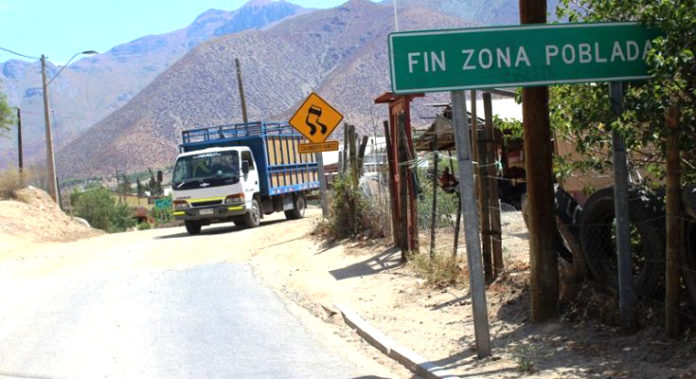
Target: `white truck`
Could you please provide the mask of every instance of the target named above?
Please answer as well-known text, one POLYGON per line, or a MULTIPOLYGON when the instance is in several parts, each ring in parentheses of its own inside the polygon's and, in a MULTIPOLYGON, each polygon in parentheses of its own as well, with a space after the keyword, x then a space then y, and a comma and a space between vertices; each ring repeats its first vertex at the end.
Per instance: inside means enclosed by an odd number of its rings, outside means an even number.
POLYGON ((194 235, 200 232, 202 226, 220 222, 233 222, 238 226, 257 227, 264 214, 283 211, 288 219, 298 219, 304 217, 307 193, 319 188, 318 165, 313 155, 299 154, 298 145, 304 138, 287 123, 251 122, 183 130, 179 156, 176 161, 172 182, 174 215, 177 220, 183 220, 188 233, 194 235))

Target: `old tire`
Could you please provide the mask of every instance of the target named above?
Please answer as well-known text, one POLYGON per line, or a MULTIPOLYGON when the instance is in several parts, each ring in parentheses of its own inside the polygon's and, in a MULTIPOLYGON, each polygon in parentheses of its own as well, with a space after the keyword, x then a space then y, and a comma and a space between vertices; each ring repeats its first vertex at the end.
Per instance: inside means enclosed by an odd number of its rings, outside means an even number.
MULTIPOLYGON (((576 200, 568 193, 564 191, 562 187, 556 186, 554 193, 555 201, 555 210, 557 218, 556 222, 563 222, 576 241, 578 240, 579 226, 579 216, 582 212, 582 208, 576 200)), ((569 263, 573 263, 574 258, 573 253, 565 244, 561 232, 557 230, 556 240, 554 244, 554 248, 558 256, 569 263)), ((586 257, 581 257, 582 261, 586 261, 586 257)))
POLYGON ((248 211, 243 217, 244 219, 244 224, 247 228, 251 228, 259 226, 261 216, 260 212, 260 208, 258 203, 256 199, 253 199, 251 208, 248 211))
POLYGON ((293 195, 293 209, 284 212, 287 219, 291 220, 294 219, 300 219, 304 217, 306 208, 306 200, 303 194, 299 194, 297 195, 293 195))
POLYGON ((185 227, 189 235, 196 235, 200 233, 202 225, 198 222, 194 221, 185 221, 185 227))
MULTIPOLYGON (((664 216, 660 217, 658 210, 657 200, 648 197, 638 191, 629 191, 629 215, 631 226, 631 242, 633 281, 634 290, 637 296, 646 297, 654 295, 660 288, 660 283, 664 273, 664 236, 659 225, 660 220, 664 221, 664 216)), ((617 260, 615 235, 614 196, 613 188, 607 188, 595 192, 587 201, 583 207, 580 224, 580 241, 587 258, 586 263, 593 277, 598 281, 610 287, 618 290, 617 260)))

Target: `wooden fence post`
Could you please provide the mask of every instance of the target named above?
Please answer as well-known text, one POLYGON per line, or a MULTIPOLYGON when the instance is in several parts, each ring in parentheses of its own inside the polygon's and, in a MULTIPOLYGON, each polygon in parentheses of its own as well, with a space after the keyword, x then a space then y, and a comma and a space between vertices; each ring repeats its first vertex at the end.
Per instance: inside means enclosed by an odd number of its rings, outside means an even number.
POLYGON ((499 198, 497 176, 493 164, 496 160, 496 140, 492 115, 492 104, 490 92, 485 92, 483 95, 485 126, 484 140, 488 147, 486 160, 487 164, 485 172, 487 176, 488 190, 488 203, 490 222, 489 228, 491 232, 489 236, 491 243, 493 263, 493 279, 497 278, 504 268, 502 250, 501 213, 499 198))
POLYGON ((666 230, 667 234, 666 259, 666 275, 665 324, 667 335, 675 338, 680 332, 679 307, 680 278, 681 250, 681 206, 680 202, 681 182, 679 143, 679 128, 680 108, 673 106, 666 111, 666 121, 668 128, 666 148, 667 167, 666 180, 666 230))
POLYGON ((438 176, 437 178, 438 170, 438 162, 439 158, 438 155, 437 136, 437 132, 433 136, 432 148, 433 160, 433 186, 431 218, 431 230, 430 253, 430 258, 431 260, 435 258, 435 243, 436 237, 437 215, 437 192, 438 176))

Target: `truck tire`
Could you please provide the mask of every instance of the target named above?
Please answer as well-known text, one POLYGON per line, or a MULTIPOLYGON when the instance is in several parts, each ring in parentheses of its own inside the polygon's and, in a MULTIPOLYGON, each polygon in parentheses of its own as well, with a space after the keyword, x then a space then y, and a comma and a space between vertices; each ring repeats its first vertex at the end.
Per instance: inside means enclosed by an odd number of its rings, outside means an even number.
POLYGON ((260 222, 260 208, 258 203, 256 199, 252 199, 252 205, 248 212, 244 216, 244 225, 248 228, 252 228, 258 226, 260 222))
MULTIPOLYGON (((664 274, 664 236, 658 224, 660 220, 664 221, 664 214, 659 218, 657 200, 646 196, 639 191, 631 190, 629 194, 629 214, 631 226, 631 250, 633 258, 633 285, 636 295, 642 297, 649 297, 655 294, 660 288, 661 279, 664 274)), ((598 281, 612 288, 618 289, 616 245, 614 228, 614 193, 613 188, 606 188, 593 193, 583 207, 580 224, 580 239, 581 245, 587 257, 587 265, 593 277, 598 281)))
POLYGON ((696 306, 696 220, 684 223, 685 249, 682 256, 683 263, 682 272, 683 279, 691 299, 696 306))
POLYGON ((185 227, 189 235, 196 235, 200 233, 202 225, 198 222, 194 221, 185 221, 185 227))
POLYGON ((303 218, 305 214, 306 204, 306 200, 303 194, 293 195, 293 209, 284 212, 287 219, 291 220, 294 219, 299 219, 303 218))

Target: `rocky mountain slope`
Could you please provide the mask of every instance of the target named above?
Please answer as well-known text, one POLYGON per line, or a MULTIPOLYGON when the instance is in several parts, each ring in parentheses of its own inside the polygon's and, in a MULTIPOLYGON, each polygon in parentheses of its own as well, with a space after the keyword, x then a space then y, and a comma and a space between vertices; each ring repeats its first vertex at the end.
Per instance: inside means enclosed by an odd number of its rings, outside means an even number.
MULTIPOLYGON (((283 119, 314 89, 345 114, 347 122, 365 126, 384 118, 385 107, 373 105, 373 98, 389 89, 387 49, 387 35, 393 28, 391 22, 392 8, 364 0, 353 0, 340 7, 316 11, 287 20, 264 31, 249 31, 221 37, 202 44, 176 63, 123 107, 110 115, 72 143, 59 151, 57 158, 59 171, 63 177, 111 174, 116 171, 125 172, 172 164, 180 132, 184 128, 242 121, 234 64, 235 56, 241 60, 250 119, 283 119)), ((400 11, 400 18, 415 28, 458 27, 470 25, 467 21, 421 9, 410 8, 400 11)))
MULTIPOLYGON (((435 11, 457 17, 473 21, 480 25, 510 25, 519 23, 519 0, 405 0, 397 0, 397 7, 401 8, 410 7, 418 7, 435 11)), ((555 19, 554 15, 555 9, 558 4, 559 0, 547 0, 547 11, 550 15, 549 19, 555 19)), ((409 25, 400 23, 400 29, 405 30, 411 29, 409 25)), ((392 0, 383 0, 383 3, 391 5, 392 0)))
MULTIPOLYGON (((211 38, 241 31, 263 29, 281 20, 308 11, 300 6, 283 1, 253 0, 235 11, 209 10, 198 16, 188 27, 169 33, 146 36, 118 46, 102 54, 82 59, 68 66, 49 87, 50 99, 52 103, 55 145, 59 148, 84 132, 88 128, 125 104, 160 74, 194 47, 211 38)), ((40 62, 33 63, 17 60, 11 60, 0 64, 0 88, 8 97, 10 104, 22 107, 25 159, 37 156, 41 162, 45 150, 43 104, 40 62)), ((16 161, 16 148, 12 140, 1 139, 0 144, 0 168, 16 161)), ((48 62, 48 76, 52 77, 59 68, 48 62)))

